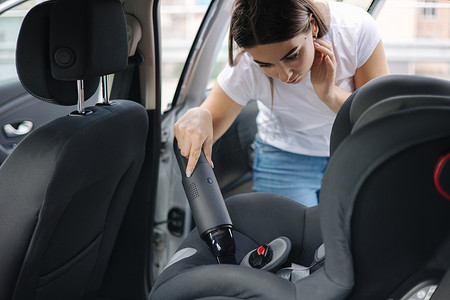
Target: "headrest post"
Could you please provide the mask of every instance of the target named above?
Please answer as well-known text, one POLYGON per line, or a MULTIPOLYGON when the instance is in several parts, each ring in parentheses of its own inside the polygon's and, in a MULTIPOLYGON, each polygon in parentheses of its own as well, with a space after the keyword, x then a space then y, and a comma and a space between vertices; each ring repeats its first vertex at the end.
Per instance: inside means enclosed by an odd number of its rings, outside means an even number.
POLYGON ((84 93, 84 81, 82 80, 77 80, 78 101, 77 108, 79 114, 85 114, 85 107, 84 100, 85 102, 84 93))
POLYGON ((101 77, 102 90, 103 102, 105 104, 110 104, 108 92, 108 80, 107 75, 104 75, 102 76, 101 77))

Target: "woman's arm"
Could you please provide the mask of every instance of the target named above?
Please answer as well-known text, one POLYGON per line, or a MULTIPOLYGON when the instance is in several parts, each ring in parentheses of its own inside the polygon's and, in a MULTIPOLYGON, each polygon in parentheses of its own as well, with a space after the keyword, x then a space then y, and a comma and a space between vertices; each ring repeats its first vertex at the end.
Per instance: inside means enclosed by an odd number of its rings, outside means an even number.
POLYGON ((189 110, 175 123, 174 130, 174 134, 177 139, 181 154, 189 159, 186 170, 186 175, 189 177, 194 169, 200 155, 202 148, 207 159, 213 168, 213 164, 211 158, 212 150, 212 146, 215 141, 222 136, 231 125, 243 107, 235 102, 225 93, 217 82, 216 82, 208 96, 200 106, 189 110))
POLYGON ((311 81, 318 97, 332 110, 337 113, 341 106, 351 93, 335 85, 336 67, 336 59, 334 53, 333 46, 331 42, 322 38, 315 40, 314 45, 316 51, 313 64, 311 68, 311 81))
POLYGON ((364 65, 357 69, 354 76, 354 83, 355 89, 359 88, 369 81, 377 77, 389 74, 388 65, 386 59, 383 45, 381 39, 372 54, 369 58, 364 65))
MULTIPOLYGON (((315 42, 316 56, 311 71, 312 71, 311 80, 318 97, 332 109, 336 113, 351 93, 333 84, 336 70, 336 62, 331 42, 323 39, 319 39, 315 42)), ((354 76, 354 83, 355 89, 360 87, 372 79, 380 76, 389 74, 389 72, 382 42, 380 41, 364 65, 357 69, 354 76)))
POLYGON ((236 118, 240 111, 242 110, 243 106, 239 104, 234 101, 225 93, 217 82, 216 82, 210 93, 207 98, 200 106, 201 107, 206 109, 210 112, 212 116, 213 134, 213 143, 219 139, 228 129, 236 118))

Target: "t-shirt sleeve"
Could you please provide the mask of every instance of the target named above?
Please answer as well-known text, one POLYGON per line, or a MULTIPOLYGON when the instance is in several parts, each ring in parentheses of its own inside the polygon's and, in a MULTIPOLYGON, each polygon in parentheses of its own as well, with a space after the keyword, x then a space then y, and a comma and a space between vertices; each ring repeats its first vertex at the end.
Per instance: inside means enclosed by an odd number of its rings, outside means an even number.
POLYGON ((360 33, 358 39, 358 47, 357 64, 357 68, 358 68, 365 64, 372 54, 381 39, 379 30, 375 21, 371 15, 367 12, 363 12, 362 23, 360 29, 360 33))
POLYGON ((253 95, 255 90, 255 76, 253 68, 248 60, 244 55, 241 59, 237 64, 238 65, 232 67, 228 65, 223 69, 217 78, 218 83, 222 89, 232 100, 241 105, 245 106, 250 99, 255 99, 255 95, 253 95))

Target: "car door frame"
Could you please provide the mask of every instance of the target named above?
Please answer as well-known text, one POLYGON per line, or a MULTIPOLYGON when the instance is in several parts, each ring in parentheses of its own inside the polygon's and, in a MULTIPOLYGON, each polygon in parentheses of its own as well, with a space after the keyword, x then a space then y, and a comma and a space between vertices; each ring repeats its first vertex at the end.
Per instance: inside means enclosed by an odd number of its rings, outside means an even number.
POLYGON ((206 12, 188 55, 186 62, 181 74, 174 96, 171 108, 162 114, 161 133, 161 153, 159 159, 159 170, 155 214, 155 223, 153 235, 154 246, 152 264, 152 278, 156 278, 177 248, 193 227, 193 222, 190 217, 191 211, 181 184, 181 176, 172 150, 173 144, 173 123, 188 109, 198 105, 204 100, 206 86, 212 70, 218 52, 228 26, 223 26, 228 23, 231 10, 231 0, 212 0, 206 12), (181 229, 175 234, 165 225, 174 222, 182 222, 181 229))

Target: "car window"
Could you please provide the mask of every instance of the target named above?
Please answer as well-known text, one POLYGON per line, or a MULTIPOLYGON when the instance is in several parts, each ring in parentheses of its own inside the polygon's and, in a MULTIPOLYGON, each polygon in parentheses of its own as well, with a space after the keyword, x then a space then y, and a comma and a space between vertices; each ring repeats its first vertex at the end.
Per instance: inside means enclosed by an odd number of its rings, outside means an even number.
POLYGON ((162 94, 161 97, 161 107, 163 111, 167 109, 172 101, 178 82, 180 76, 193 41, 211 0, 161 0, 160 11, 161 43, 162 54, 161 61, 162 94))
POLYGON ((0 81, 1 81, 17 77, 15 61, 16 43, 19 32, 20 26, 25 15, 31 7, 42 1, 28 1, 6 11, 0 15, 0 81))
MULTIPOLYGON (((446 0, 385 0, 383 5, 375 17, 381 33, 389 66, 390 72, 398 74, 418 74, 448 79, 450 79, 450 1, 446 0)), ((208 89, 212 87, 220 71, 227 64, 228 38, 226 35, 215 63, 211 77, 208 83, 208 89)), ((371 0, 349 0, 339 1, 358 6, 367 10, 372 2, 371 0)))
POLYGON ((15 65, 15 54, 16 42, 22 21, 27 12, 35 5, 44 1, 45 0, 30 0, 11 8, 0 15, 0 81, 1 81, 17 77, 15 65))
POLYGON ((410 74, 416 74, 437 77, 450 80, 450 1, 446 0, 386 0, 383 7, 377 15, 376 20, 380 29, 391 73, 410 74))
POLYGON ((216 79, 221 71, 225 67, 228 62, 228 34, 225 34, 225 36, 223 40, 219 51, 215 62, 213 68, 210 79, 209 80, 207 86, 207 90, 210 90, 214 84, 216 79))

